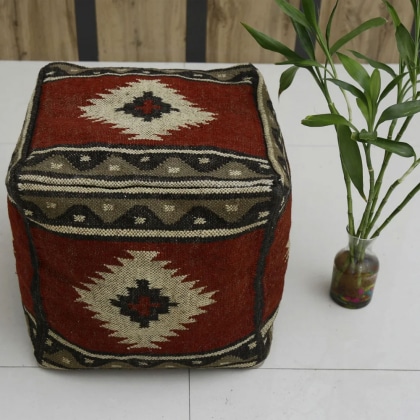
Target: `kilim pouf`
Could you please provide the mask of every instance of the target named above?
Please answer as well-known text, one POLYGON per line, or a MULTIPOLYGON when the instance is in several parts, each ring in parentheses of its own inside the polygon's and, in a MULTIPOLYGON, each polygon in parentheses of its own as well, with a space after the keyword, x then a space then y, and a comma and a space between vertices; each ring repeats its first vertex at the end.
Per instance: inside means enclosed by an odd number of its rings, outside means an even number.
POLYGON ((87 68, 64 63, 52 63, 41 70, 20 139, 12 158, 7 178, 9 211, 22 300, 37 361, 42 367, 60 368, 242 367, 250 367, 261 363, 269 353, 273 323, 282 294, 287 261, 291 211, 291 193, 289 167, 280 130, 262 77, 252 65, 205 71, 122 68, 87 68))

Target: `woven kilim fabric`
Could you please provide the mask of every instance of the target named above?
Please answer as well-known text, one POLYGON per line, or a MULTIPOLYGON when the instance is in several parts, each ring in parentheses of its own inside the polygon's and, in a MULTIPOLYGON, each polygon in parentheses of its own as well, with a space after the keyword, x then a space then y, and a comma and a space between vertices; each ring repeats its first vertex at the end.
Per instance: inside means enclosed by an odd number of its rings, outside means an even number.
POLYGON ((9 214, 13 233, 17 269, 22 299, 36 358, 41 366, 55 368, 249 367, 259 364, 266 358, 270 347, 272 326, 281 297, 287 261, 291 211, 291 193, 289 167, 279 127, 262 77, 252 65, 205 71, 122 68, 88 68, 62 63, 52 63, 41 70, 19 141, 12 158, 7 178, 9 214))

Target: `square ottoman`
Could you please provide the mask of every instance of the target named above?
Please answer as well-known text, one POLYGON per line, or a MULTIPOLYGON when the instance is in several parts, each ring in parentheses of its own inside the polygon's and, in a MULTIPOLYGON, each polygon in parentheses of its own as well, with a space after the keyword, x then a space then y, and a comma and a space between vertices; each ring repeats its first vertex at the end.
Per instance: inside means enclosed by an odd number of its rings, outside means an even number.
POLYGON ((9 215, 13 234, 17 272, 24 309, 37 363, 46 368, 62 368, 249 367, 261 364, 270 349, 273 322, 281 299, 288 256, 288 245, 291 216, 291 190, 289 166, 280 130, 262 77, 253 65, 244 65, 208 71, 144 69, 138 68, 88 68, 65 63, 52 63, 41 69, 19 141, 12 157, 7 177, 9 215))

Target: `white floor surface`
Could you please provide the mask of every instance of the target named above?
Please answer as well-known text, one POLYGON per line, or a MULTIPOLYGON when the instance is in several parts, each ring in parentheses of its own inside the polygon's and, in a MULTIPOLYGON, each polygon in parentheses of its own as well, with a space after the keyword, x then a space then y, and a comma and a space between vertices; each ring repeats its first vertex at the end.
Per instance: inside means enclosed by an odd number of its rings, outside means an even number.
MULTIPOLYGON (((275 324, 272 350, 266 362, 259 368, 248 370, 84 371, 48 371, 36 366, 21 307, 6 208, 6 191, 3 181, 0 187, 0 270, 0 418, 6 420, 38 419, 47 420, 134 420, 258 420, 418 420, 420 414, 420 195, 413 200, 401 215, 378 240, 375 249, 381 261, 381 268, 372 304, 359 311, 343 309, 332 302, 328 295, 333 255, 346 243, 345 226, 346 222, 344 189, 333 129, 309 129, 300 125, 300 120, 308 114, 322 112, 324 108, 307 74, 299 74, 298 83, 278 102, 276 94, 281 68, 271 65, 260 65, 274 102, 285 139, 293 176, 293 220, 289 266, 283 298, 275 324)), ((27 105, 39 70, 44 62, 0 62, 0 178, 4 180, 9 160, 20 131, 27 105)), ((420 118, 411 132, 416 149, 420 154, 420 118)), ((396 158, 392 172, 398 174, 402 172, 403 158, 396 158)), ((221 65, 187 64, 192 68, 213 68, 221 65)), ((185 64, 165 63, 164 67, 185 67, 185 64)), ((414 185, 409 183, 401 189, 407 191, 414 185)), ((414 177, 419 183, 420 171, 414 177)))

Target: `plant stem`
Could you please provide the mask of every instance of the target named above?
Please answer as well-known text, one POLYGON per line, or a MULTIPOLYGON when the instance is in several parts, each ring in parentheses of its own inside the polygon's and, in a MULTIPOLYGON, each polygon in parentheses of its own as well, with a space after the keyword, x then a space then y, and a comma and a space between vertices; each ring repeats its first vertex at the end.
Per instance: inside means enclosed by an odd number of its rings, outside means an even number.
MULTIPOLYGON (((371 208, 369 224, 370 226, 367 232, 368 235, 375 222, 373 221, 374 215, 376 221, 379 215, 375 215, 375 211, 377 203, 383 182, 383 178, 384 176, 390 160, 393 154, 389 152, 385 152, 383 162, 378 176, 375 183, 373 200, 371 208)), ((412 116, 406 118, 397 135, 394 141, 399 142, 412 119, 412 116)), ((388 139, 392 138, 392 131, 394 130, 396 123, 395 119, 391 124, 388 135, 388 139)))
MULTIPOLYGON (((333 102, 330 95, 326 79, 326 73, 332 73, 333 78, 337 78, 337 73, 334 62, 329 52, 329 49, 324 45, 320 43, 326 57, 326 62, 324 66, 324 78, 322 79, 319 69, 316 69, 319 78, 317 82, 323 93, 326 99, 331 113, 340 115, 333 102), (328 70, 328 64, 331 69, 331 71, 328 70)), ((348 226, 348 230, 351 235, 355 235, 352 192, 351 185, 351 179, 345 167, 341 158, 340 159, 346 190, 347 208, 348 226)), ((340 90, 344 97, 348 113, 349 121, 352 121, 352 109, 346 92, 340 88, 340 90)))
POLYGON ((371 238, 377 237, 382 231, 390 222, 405 206, 415 195, 416 193, 420 191, 420 182, 406 197, 403 201, 390 215, 374 233, 371 238))
POLYGON ((342 163, 345 182, 347 194, 347 204, 348 226, 348 233, 353 236, 355 236, 354 218, 353 211, 353 205, 351 189, 351 180, 349 176, 345 170, 344 172, 344 168, 342 163))
MULTIPOLYGON (((326 54, 327 62, 324 66, 324 78, 321 74, 319 68, 310 68, 309 70, 323 94, 326 100, 330 112, 334 114, 340 115, 333 102, 330 94, 326 80, 326 73, 330 73, 327 67, 329 63, 332 73, 335 78, 338 76, 332 59, 328 51, 324 51, 326 54)), ((341 158, 340 158, 346 189, 347 205, 348 225, 349 233, 354 236, 355 230, 354 225, 353 206, 351 186, 351 180, 341 158)), ((349 113, 349 118, 351 118, 351 107, 347 96, 343 90, 341 89, 345 99, 349 113)))
POLYGON ((369 144, 364 144, 364 148, 365 152, 366 160, 369 176, 369 191, 368 200, 358 231, 357 236, 362 237, 360 238, 366 239, 366 233, 369 220, 374 197, 375 188, 375 177, 371 159, 371 148, 369 144))
MULTIPOLYGON (((414 22, 414 46, 413 63, 411 67, 414 71, 409 71, 410 75, 409 79, 404 86, 401 81, 398 85, 397 103, 402 102, 409 89, 411 83, 412 95, 412 99, 417 99, 418 95, 417 86, 417 79, 419 72, 418 66, 420 43, 420 5, 418 0, 413 4, 414 22)), ((381 202, 377 211, 375 211, 384 176, 392 154, 386 151, 378 178, 375 184, 375 189, 374 198, 371 210, 369 225, 367 231, 367 235, 372 230, 389 198, 397 186, 401 184, 408 174, 412 172, 415 167, 419 164, 419 161, 415 161, 401 178, 395 181, 389 188, 381 202)), ((402 203, 381 226, 380 228, 376 230, 373 236, 377 236, 389 222, 405 205, 411 198, 407 201, 402 203)), ((406 118, 395 139, 396 142, 400 141, 408 126, 412 119, 412 116, 406 118)), ((388 139, 392 141, 393 131, 396 125, 395 119, 391 124, 388 134, 388 139)), ((406 63, 400 60, 399 71, 399 75, 405 72, 406 63)))
POLYGON ((389 198, 397 186, 401 184, 405 179, 420 163, 420 159, 417 159, 404 174, 401 178, 397 179, 389 188, 387 192, 381 202, 379 207, 374 216, 370 222, 368 229, 368 235, 371 230, 372 230, 380 215, 383 209, 389 198))

